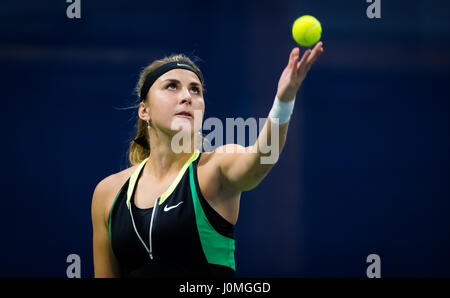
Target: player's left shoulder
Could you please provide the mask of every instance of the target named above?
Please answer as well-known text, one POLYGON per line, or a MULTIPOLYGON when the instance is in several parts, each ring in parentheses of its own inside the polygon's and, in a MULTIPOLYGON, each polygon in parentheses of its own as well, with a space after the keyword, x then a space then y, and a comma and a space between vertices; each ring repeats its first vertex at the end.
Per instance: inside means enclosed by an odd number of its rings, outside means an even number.
POLYGON ((227 148, 230 153, 234 146, 234 144, 226 144, 228 145, 221 146, 212 151, 206 151, 201 153, 198 163, 198 178, 202 181, 204 185, 216 185, 215 191, 218 192, 222 187, 220 186, 223 179, 220 167, 223 162, 223 159, 226 154, 225 151, 227 148))
POLYGON ((245 147, 239 144, 235 144, 231 143, 233 144, 226 144, 217 148, 215 151, 219 153, 230 154, 236 153, 240 153, 245 152, 247 147, 245 147))
POLYGON ((215 162, 216 162, 214 154, 214 151, 202 151, 198 162, 198 169, 211 168, 212 168, 215 162))
POLYGON ((246 152, 247 148, 241 145, 237 144, 226 144, 216 148, 212 151, 202 152, 199 162, 199 167, 215 168, 217 169, 225 159, 232 159, 235 154, 246 152))
POLYGON ((227 174, 232 167, 241 166, 236 164, 239 160, 239 155, 248 151, 252 148, 246 147, 238 144, 225 144, 225 145, 218 147, 214 150, 209 152, 205 152, 201 154, 198 166, 199 175, 203 176, 203 180, 219 185, 217 191, 236 192, 237 190, 232 187, 230 180, 227 174))

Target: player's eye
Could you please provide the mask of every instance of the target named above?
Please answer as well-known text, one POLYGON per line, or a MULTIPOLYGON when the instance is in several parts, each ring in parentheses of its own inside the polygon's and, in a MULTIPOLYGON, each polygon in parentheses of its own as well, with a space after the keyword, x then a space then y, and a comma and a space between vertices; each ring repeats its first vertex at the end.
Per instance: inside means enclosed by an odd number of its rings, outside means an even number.
POLYGON ((170 83, 167 85, 167 89, 173 90, 176 89, 176 84, 174 83, 170 83))
POLYGON ((197 87, 192 87, 192 88, 191 91, 192 89, 195 93, 199 94, 200 93, 200 89, 197 87))

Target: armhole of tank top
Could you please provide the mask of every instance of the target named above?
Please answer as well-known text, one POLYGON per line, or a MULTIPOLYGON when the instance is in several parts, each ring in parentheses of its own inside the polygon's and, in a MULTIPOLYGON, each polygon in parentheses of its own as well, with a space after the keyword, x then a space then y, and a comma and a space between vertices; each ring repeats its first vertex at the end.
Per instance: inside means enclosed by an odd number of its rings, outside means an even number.
MULTIPOLYGON (((195 219, 202 249, 208 263, 223 266, 229 267, 231 270, 236 271, 234 254, 235 250, 235 241, 234 237, 229 237, 224 235, 216 229, 208 218, 201 202, 200 196, 203 196, 197 190, 194 168, 195 165, 191 164, 189 167, 190 178, 190 186, 194 207, 195 219)), ((210 206, 212 210, 215 210, 210 206)))
POLYGON ((110 240, 112 240, 111 233, 111 222, 113 210, 116 202, 126 184, 127 184, 129 180, 129 178, 121 188, 115 198, 112 205, 109 213, 108 226, 109 236, 110 240))
POLYGON ((193 162, 193 178, 196 190, 197 196, 200 202, 200 206, 201 206, 207 218, 215 230, 220 234, 227 237, 234 239, 234 229, 235 225, 234 225, 227 220, 214 209, 205 198, 202 193, 199 183, 198 178, 198 163, 200 158, 193 162))

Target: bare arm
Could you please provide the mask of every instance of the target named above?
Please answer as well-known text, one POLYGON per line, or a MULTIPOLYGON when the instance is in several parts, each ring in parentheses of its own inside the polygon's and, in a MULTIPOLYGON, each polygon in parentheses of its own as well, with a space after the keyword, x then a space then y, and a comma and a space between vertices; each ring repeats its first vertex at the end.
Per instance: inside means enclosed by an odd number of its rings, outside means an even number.
POLYGON ((111 195, 114 195, 111 190, 111 183, 107 177, 97 185, 94 191, 92 202, 91 211, 93 230, 93 247, 94 269, 95 278, 102 277, 100 278, 111 277, 119 277, 119 265, 113 253, 109 236, 108 222, 109 218, 107 216, 111 203, 111 195))
MULTIPOLYGON (((215 153, 218 162, 219 170, 224 180, 223 184, 237 191, 247 191, 257 186, 270 171, 273 167, 282 151, 286 141, 289 122, 280 125, 273 123, 268 116, 263 128, 260 132, 256 142, 252 146, 244 147, 234 144, 227 144, 215 151, 224 153, 215 153)), ((282 73, 278 85, 277 96, 281 101, 286 102, 294 100, 298 90, 312 65, 317 59, 323 51, 322 44, 320 41, 312 50, 307 50, 299 61, 300 52, 299 48, 295 48, 291 51, 288 64, 282 73)))

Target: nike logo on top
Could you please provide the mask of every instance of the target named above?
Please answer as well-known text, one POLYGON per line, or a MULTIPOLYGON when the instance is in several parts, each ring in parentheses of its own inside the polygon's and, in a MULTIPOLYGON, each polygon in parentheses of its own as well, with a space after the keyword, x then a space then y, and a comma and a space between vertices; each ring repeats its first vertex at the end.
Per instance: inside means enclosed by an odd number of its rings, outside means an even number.
POLYGON ((167 205, 165 206, 163 210, 166 212, 177 207, 185 201, 181 201, 181 202, 173 206, 168 207, 167 205))
POLYGON ((178 63, 177 62, 177 66, 185 66, 189 67, 189 65, 178 63))

